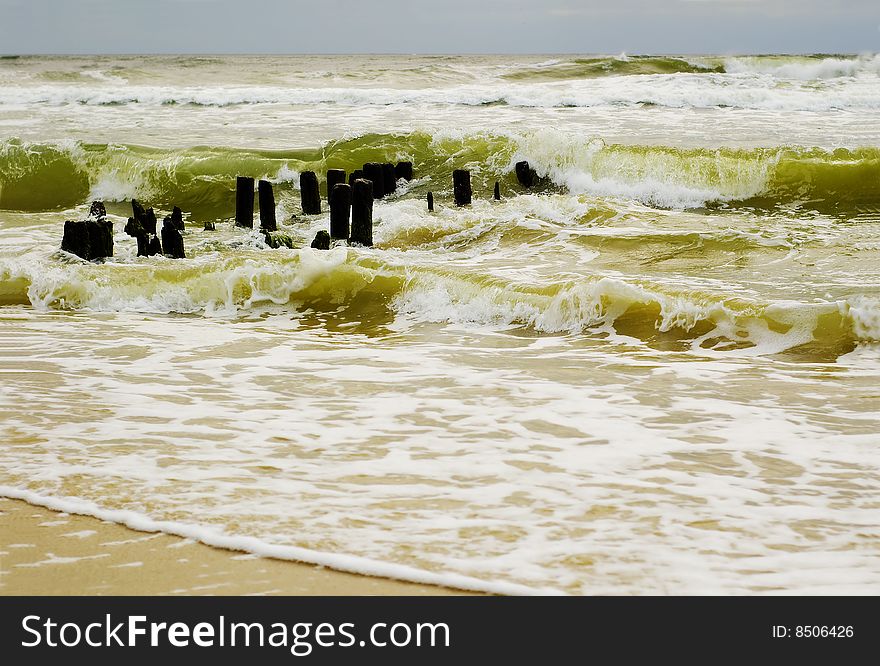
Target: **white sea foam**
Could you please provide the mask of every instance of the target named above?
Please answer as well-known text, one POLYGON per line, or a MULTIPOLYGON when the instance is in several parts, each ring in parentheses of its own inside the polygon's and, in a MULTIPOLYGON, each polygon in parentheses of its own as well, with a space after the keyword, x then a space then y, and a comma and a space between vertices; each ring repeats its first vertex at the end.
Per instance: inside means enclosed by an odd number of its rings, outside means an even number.
POLYGON ((95 86, 51 85, 28 86, 12 85, 0 89, 0 105, 121 105, 136 104, 150 106, 174 104, 189 104, 221 107, 246 104, 289 105, 331 104, 362 107, 417 104, 422 105, 450 104, 472 106, 501 103, 516 107, 584 107, 656 105, 677 108, 711 108, 720 106, 746 109, 823 111, 834 109, 880 109, 880 91, 873 80, 829 80, 819 92, 812 83, 793 87, 778 86, 775 79, 749 74, 680 74, 675 76, 651 75, 542 83, 471 84, 458 86, 411 89, 389 88, 292 88, 247 86, 183 87, 129 86, 124 88, 95 86))
MULTIPOLYGON (((401 580, 411 582, 508 595, 563 594, 551 588, 536 588, 498 581, 481 580, 453 573, 438 573, 420 570, 408 566, 379 561, 347 554, 317 552, 309 549, 270 543, 249 536, 238 536, 197 524, 152 519, 147 515, 127 510, 104 509, 92 502, 77 498, 47 496, 23 489, 0 485, 0 496, 22 500, 34 505, 72 514, 89 516, 144 532, 160 532, 194 540, 214 547, 235 551, 242 551, 269 558, 301 562, 323 566, 340 571, 401 580)), ((140 562, 120 566, 141 566, 140 562)))

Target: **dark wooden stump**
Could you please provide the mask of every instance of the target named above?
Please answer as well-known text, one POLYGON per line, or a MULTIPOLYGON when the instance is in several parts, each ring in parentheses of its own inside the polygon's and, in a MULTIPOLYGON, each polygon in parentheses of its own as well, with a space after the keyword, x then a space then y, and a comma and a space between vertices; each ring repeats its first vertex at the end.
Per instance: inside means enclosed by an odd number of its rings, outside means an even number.
POLYGON ((434 211, 434 198, 432 192, 429 191, 427 194, 427 203, 429 213, 434 211))
POLYGON ((348 240, 350 233, 350 216, 352 200, 352 189, 348 184, 342 183, 338 183, 333 188, 330 194, 330 238, 337 239, 348 240))
POLYGON ((515 168, 516 176, 519 183, 523 186, 529 188, 535 184, 536 174, 527 161, 523 161, 516 163, 515 168))
POLYGON ((384 175, 384 169, 380 163, 368 163, 363 166, 364 178, 372 182, 372 195, 375 200, 383 197, 385 192, 384 175))
POLYGON ((95 219, 101 219, 106 217, 106 211, 104 203, 100 201, 95 201, 91 203, 88 217, 95 219))
POLYGON ((413 180, 413 166, 412 162, 407 161, 405 162, 398 162, 395 168, 395 174, 397 179, 403 179, 409 182, 413 180))
POLYGON ((146 233, 155 235, 157 232, 157 219, 153 208, 144 209, 144 208, 137 200, 132 199, 131 203, 135 220, 141 223, 146 233))
POLYGON ((165 255, 176 259, 185 257, 183 238, 172 217, 168 216, 163 221, 163 226, 161 232, 161 243, 163 247, 165 255))
POLYGON ((367 179, 358 179, 354 184, 352 191, 352 209, 350 242, 368 246, 373 246, 372 233, 373 222, 372 218, 373 206, 373 183, 367 179))
POLYGON ((147 256, 152 256, 164 254, 159 237, 156 235, 150 235, 148 239, 148 243, 147 256))
POLYGON ((183 231, 185 227, 183 218, 182 211, 178 206, 174 206, 170 217, 172 222, 177 230, 183 231))
POLYGON ((275 202, 272 184, 265 180, 258 181, 258 193, 260 225, 261 229, 268 231, 277 231, 277 226, 275 212, 275 202))
POLYGON ((327 231, 323 230, 319 230, 311 244, 311 248, 322 250, 330 250, 331 238, 327 231))
POLYGON ((390 163, 382 163, 384 190, 384 195, 387 195, 396 192, 397 186, 397 178, 394 165, 390 163))
POLYGON ((211 221, 207 221, 205 222, 204 223, 204 231, 215 231, 216 229, 215 222, 211 221))
POLYGON ((254 178, 239 176, 236 180, 236 203, 235 226, 253 228, 254 196, 254 178))
POLYGON ((346 183, 346 172, 341 169, 327 169, 327 198, 329 203, 331 193, 335 184, 346 183))
POLYGON ((455 202, 457 206, 462 206, 471 204, 472 198, 472 193, 470 177, 470 172, 462 169, 458 169, 453 172, 453 185, 455 202))
POLYGON ((90 220, 81 221, 65 221, 61 249, 76 255, 84 259, 91 261, 113 256, 113 223, 104 219, 90 220))
POLYGON ((134 218, 128 218, 128 221, 124 229, 125 233, 137 239, 137 256, 151 256, 163 253, 157 236, 148 234, 141 223, 134 218))
POLYGON ((501 199, 500 190, 500 183, 496 180, 494 187, 493 195, 494 199, 494 200, 498 201, 501 199))
POLYGON ((354 181, 360 179, 365 178, 365 175, 362 169, 357 169, 352 172, 349 176, 348 180, 348 184, 353 187, 354 181))
POLYGON ((301 201, 303 213, 309 215, 321 214, 321 200, 319 190, 319 185, 317 175, 312 171, 305 171, 300 174, 300 179, 301 201))

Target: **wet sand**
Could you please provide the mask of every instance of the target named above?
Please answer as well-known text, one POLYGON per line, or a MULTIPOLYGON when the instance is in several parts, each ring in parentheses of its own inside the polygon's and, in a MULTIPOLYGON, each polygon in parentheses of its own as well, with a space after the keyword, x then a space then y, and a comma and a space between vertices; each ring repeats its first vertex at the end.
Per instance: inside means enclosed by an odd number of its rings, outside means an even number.
POLYGON ((218 549, 187 539, 160 533, 145 533, 89 517, 61 513, 15 500, 0 498, 0 595, 405 595, 452 595, 469 593, 444 588, 339 572, 307 564, 264 558, 249 554, 218 549))

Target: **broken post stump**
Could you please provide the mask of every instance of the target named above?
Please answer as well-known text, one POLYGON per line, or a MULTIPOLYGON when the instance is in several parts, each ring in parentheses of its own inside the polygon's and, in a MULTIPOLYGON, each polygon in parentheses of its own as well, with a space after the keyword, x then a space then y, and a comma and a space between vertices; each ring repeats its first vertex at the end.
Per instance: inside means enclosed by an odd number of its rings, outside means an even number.
POLYGON ((95 201, 91 203, 88 217, 95 219, 101 219, 106 217, 106 211, 104 203, 101 201, 95 201))
POLYGON ((413 180, 413 166, 412 162, 406 161, 400 161, 395 167, 395 175, 397 179, 403 179, 409 182, 413 180))
POLYGON ((137 200, 133 199, 131 201, 134 219, 141 223, 146 233, 155 235, 157 232, 157 219, 153 208, 144 209, 144 208, 137 200))
POLYGON ((350 233, 350 219, 352 199, 352 189, 348 184, 342 183, 338 183, 333 188, 330 194, 330 237, 335 240, 339 239, 344 240, 348 240, 350 233))
POLYGON ((317 175, 312 171, 305 171, 300 174, 301 206, 304 214, 312 215, 321 213, 321 202, 317 175))
POLYGON ((236 203, 235 226, 253 228, 254 194, 254 178, 239 176, 236 180, 236 203))
POLYGON ((178 206, 174 206, 170 217, 172 222, 176 230, 183 231, 185 227, 182 214, 182 210, 178 206))
POLYGON ((375 200, 383 197, 385 192, 384 175, 384 169, 380 163, 367 163, 363 165, 364 179, 368 180, 372 182, 372 195, 375 200))
POLYGON ((352 206, 350 242, 368 246, 373 246, 372 234, 373 192, 374 183, 367 179, 357 179, 352 189, 352 206))
POLYGON ((83 221, 65 221, 61 249, 90 261, 113 256, 113 224, 107 219, 90 219, 83 221))
POLYGON ((384 163, 382 166, 383 173, 384 195, 390 194, 396 192, 397 186, 397 179, 394 165, 390 163, 384 163))
POLYGON ((204 231, 215 231, 216 229, 215 222, 211 221, 207 221, 205 222, 204 223, 204 231))
POLYGON ((516 176, 519 183, 523 186, 529 188, 535 184, 536 176, 536 172, 532 169, 527 161, 523 161, 516 163, 515 168, 516 176))
POLYGON ((429 191, 427 194, 427 203, 429 213, 434 211, 434 200, 432 192, 429 191))
POLYGON ((258 185, 259 215, 260 219, 260 228, 266 231, 277 231, 277 226, 275 212, 275 202, 272 184, 265 180, 259 180, 258 185))
POLYGON ((137 256, 150 256, 162 254, 161 244, 158 238, 155 234, 148 234, 140 221, 132 217, 128 221, 124 229, 125 233, 137 239, 137 256))
POLYGON ((335 185, 341 183, 346 183, 346 172, 341 169, 328 169, 326 181, 327 189, 327 198, 329 203, 331 193, 335 185))
POLYGON ((501 199, 500 190, 500 183, 496 180, 494 187, 493 196, 495 201, 496 200, 497 201, 501 199))
POLYGON ((185 258, 185 253, 182 235, 176 225, 171 215, 164 218, 161 233, 161 243, 163 247, 165 255, 176 259, 181 258, 185 258))
POLYGON ((470 171, 462 169, 458 169, 453 171, 453 185, 455 202, 457 206, 462 206, 471 204, 472 198, 472 193, 470 177, 470 171))
POLYGON ((348 179, 348 184, 353 187, 354 181, 366 177, 362 169, 355 169, 350 175, 348 179))
POLYGON ((331 238, 327 231, 323 230, 319 230, 311 244, 311 248, 322 250, 330 250, 331 238))

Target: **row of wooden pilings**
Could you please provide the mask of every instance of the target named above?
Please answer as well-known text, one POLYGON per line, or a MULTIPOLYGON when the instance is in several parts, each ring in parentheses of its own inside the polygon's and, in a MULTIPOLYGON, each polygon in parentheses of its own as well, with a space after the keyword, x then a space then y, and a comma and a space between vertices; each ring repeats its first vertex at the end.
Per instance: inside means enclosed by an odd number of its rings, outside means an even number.
MULTIPOLYGON (((350 174, 346 184, 346 172, 341 169, 328 169, 326 178, 327 194, 330 211, 329 232, 320 230, 312 243, 313 248, 328 249, 333 241, 341 240, 372 247, 372 221, 373 201, 396 191, 398 180, 412 181, 413 177, 413 162, 383 163, 369 162, 350 174)), ((235 225, 253 229, 254 217, 254 177, 238 176, 236 182, 236 204, 235 225)), ((302 211, 308 216, 322 213, 318 176, 313 170, 300 173, 299 181, 302 211)), ((257 186, 261 230, 268 235, 276 231, 275 202, 272 184, 266 180, 258 180, 257 186)), ((464 169, 453 170, 453 195, 457 206, 471 205, 472 191, 470 172, 464 169)), ((533 187, 537 176, 526 161, 516 163, 515 171, 519 182, 526 187, 533 187)), ((434 194, 430 190, 427 194, 428 211, 434 211, 434 194)), ((500 200, 500 183, 496 180, 493 193, 494 200, 500 200)))
MULTIPOLYGON (((341 169, 328 169, 327 174, 327 189, 330 212, 329 231, 319 231, 311 245, 315 249, 329 249, 332 241, 345 241, 369 247, 373 245, 373 201, 396 192, 398 180, 412 181, 413 177, 413 162, 383 163, 370 162, 350 174, 346 183, 346 172, 341 169)), ((160 239, 155 212, 132 199, 132 214, 125 227, 125 232, 136 239, 138 256, 164 255, 173 258, 186 258, 181 231, 184 227, 182 210, 175 206, 171 215, 164 217, 160 239)), ((87 221, 65 221, 62 249, 89 261, 113 256, 113 230, 102 202, 92 202, 87 221)), ((236 180, 235 226, 254 228, 255 178, 240 175, 236 180)), ((273 186, 268 180, 259 180, 256 188, 259 204, 260 227, 272 247, 279 247, 279 241, 271 235, 277 231, 273 186)), ((322 213, 318 177, 314 171, 301 172, 299 181, 303 213, 308 216, 322 213)), ((453 171, 453 194, 457 206, 471 205, 472 200, 471 173, 463 168, 453 171)), ((516 175, 520 184, 529 189, 539 180, 527 161, 515 164, 516 175)), ((427 194, 428 211, 434 211, 434 194, 430 190, 427 194)), ((500 183, 496 180, 493 193, 494 200, 500 200, 500 183)), ((214 222, 205 222, 205 230, 214 230, 214 222)), ((283 244, 292 247, 289 237, 283 244)))

